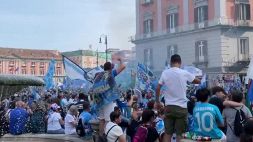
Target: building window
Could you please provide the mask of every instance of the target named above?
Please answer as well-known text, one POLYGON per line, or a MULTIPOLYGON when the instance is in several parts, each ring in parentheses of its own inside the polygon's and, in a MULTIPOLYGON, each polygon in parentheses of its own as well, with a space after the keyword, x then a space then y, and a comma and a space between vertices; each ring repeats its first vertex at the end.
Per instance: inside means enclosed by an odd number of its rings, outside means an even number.
POLYGON ((24 68, 22 69, 21 70, 22 75, 23 74, 27 74, 26 69, 24 68))
POLYGON ((196 62, 206 62, 207 60, 207 54, 208 56, 207 49, 208 49, 207 46, 207 41, 203 40, 201 41, 197 41, 195 44, 195 52, 196 62))
POLYGON ((143 1, 142 4, 145 5, 153 3, 153 0, 141 0, 143 1))
POLYGON ((45 71, 42 67, 40 70, 40 75, 44 75, 45 73, 45 71))
POLYGON ((208 6, 206 5, 204 6, 196 7, 194 10, 194 22, 197 23, 203 23, 208 20, 208 6))
POLYGON ((14 61, 9 61, 9 67, 13 67, 14 65, 14 61))
POLYGON ((236 4, 236 8, 237 18, 239 20, 251 20, 250 16, 251 18, 250 8, 250 4, 246 2, 247 3, 242 3, 238 2, 240 3, 236 4))
POLYGON ((33 75, 37 74, 36 73, 34 68, 31 68, 31 74, 33 75))
POLYGON ((239 56, 239 60, 248 60, 249 58, 249 39, 247 38, 242 38, 240 39, 239 54, 240 52, 239 56))
POLYGON ((175 31, 175 29, 178 25, 178 13, 171 13, 173 14, 168 14, 166 17, 166 21, 167 29, 172 33, 176 32, 175 31))
POLYGON ((152 69, 153 67, 153 50, 151 49, 145 49, 144 52, 144 64, 148 66, 148 67, 152 69))
POLYGON ((26 62, 22 62, 22 67, 26 67, 26 62))
POLYGON ((2 65, 2 61, 0 61, 0 67, 2 65))
POLYGON ((35 67, 35 62, 31 62, 31 66, 34 67, 35 67))
POLYGON ((178 50, 178 49, 177 45, 170 45, 169 47, 168 45, 167 51, 167 55, 169 63, 170 61, 170 59, 172 55, 177 54, 178 50))
POLYGON ((40 62, 40 68, 44 68, 45 67, 45 63, 44 62, 40 62))
POLYGON ((10 67, 9 70, 9 74, 14 74, 14 67, 10 67))
POLYGON ((153 20, 152 19, 148 19, 144 21, 144 34, 148 34, 153 32, 153 20))
POLYGON ((56 71, 56 75, 61 75, 62 73, 60 68, 57 68, 56 71))
POLYGON ((56 65, 57 68, 61 68, 61 63, 57 63, 57 67, 56 65))

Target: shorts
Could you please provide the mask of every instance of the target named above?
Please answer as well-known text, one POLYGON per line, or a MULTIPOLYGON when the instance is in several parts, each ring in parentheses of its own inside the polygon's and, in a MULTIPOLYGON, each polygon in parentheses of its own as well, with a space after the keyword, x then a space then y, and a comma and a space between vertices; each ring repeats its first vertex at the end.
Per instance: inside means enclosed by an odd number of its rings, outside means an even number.
POLYGON ((109 103, 111 104, 104 105, 99 111, 98 117, 99 119, 103 119, 108 122, 110 121, 110 113, 114 111, 114 107, 116 106, 116 103, 109 103))
POLYGON ((187 126, 187 116, 188 112, 187 108, 183 108, 178 106, 173 105, 169 105, 165 107, 165 117, 164 121, 165 127, 165 133, 169 135, 171 135, 175 132, 177 136, 181 136, 186 130, 187 126))

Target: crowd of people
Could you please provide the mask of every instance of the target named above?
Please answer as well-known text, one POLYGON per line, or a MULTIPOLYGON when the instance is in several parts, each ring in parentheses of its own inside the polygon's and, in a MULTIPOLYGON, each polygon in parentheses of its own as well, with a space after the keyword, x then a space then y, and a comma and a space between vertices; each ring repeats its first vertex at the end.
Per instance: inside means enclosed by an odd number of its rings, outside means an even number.
MULTIPOLYGON (((157 87, 156 94, 151 94, 155 97, 150 97, 150 92, 142 91, 142 101, 134 91, 130 89, 124 93, 118 95, 122 98, 107 104, 97 111, 91 111, 91 107, 93 99, 89 94, 64 92, 52 90, 45 92, 35 99, 33 95, 28 95, 23 92, 5 99, 1 102, 0 115, 0 130, 1 136, 7 133, 18 135, 26 133, 38 133, 59 134, 74 135, 101 142, 105 141, 105 139, 109 142, 151 142, 162 141, 160 142, 180 141, 183 139, 188 139, 196 141, 206 141, 217 140, 231 142, 251 142, 253 134, 253 123, 252 114, 249 108, 245 106, 245 95, 243 91, 239 89, 230 92, 226 92, 222 87, 217 86, 210 89, 204 88, 199 88, 194 95, 188 96, 186 93, 188 83, 200 84, 200 80, 190 73, 184 70, 180 69, 181 63, 181 59, 179 55, 173 55, 171 58, 171 68, 165 70, 162 74, 157 87), (99 132, 97 137, 94 137, 91 121, 99 119, 99 132), (168 88, 164 93, 163 99, 160 96, 160 90, 163 85, 168 88)), ((113 69, 113 65, 108 61, 104 66, 104 70, 111 73, 113 79, 126 68, 119 58, 120 63, 117 69, 113 69)))

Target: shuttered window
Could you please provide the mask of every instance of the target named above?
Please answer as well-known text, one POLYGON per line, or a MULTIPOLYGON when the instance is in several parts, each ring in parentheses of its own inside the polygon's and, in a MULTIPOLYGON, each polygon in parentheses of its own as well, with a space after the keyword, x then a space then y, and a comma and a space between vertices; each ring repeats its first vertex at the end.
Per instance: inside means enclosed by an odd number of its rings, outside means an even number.
POLYGON ((174 13, 172 14, 168 14, 166 17, 166 21, 167 29, 174 29, 178 26, 178 22, 179 16, 178 18, 178 13, 174 13))
POLYGON ((152 69, 153 67, 153 50, 151 49, 145 49, 144 52, 144 64, 148 66, 148 67, 152 69))
POLYGON ((194 22, 197 23, 201 23, 208 20, 208 6, 199 6, 201 7, 196 7, 194 10, 194 22))
POLYGON ((251 20, 251 19, 250 4, 244 3, 238 3, 240 4, 236 4, 236 14, 237 12, 236 16, 237 14, 237 19, 240 20, 251 20))
POLYGON ((196 62, 206 62, 208 57, 208 54, 207 41, 203 40, 199 41, 198 40, 195 44, 195 58, 196 62))
POLYGON ((168 45, 167 52, 167 57, 169 62, 170 62, 171 56, 178 53, 178 49, 177 45, 170 45, 169 47, 168 45))
POLYGON ((144 34, 152 33, 153 31, 153 20, 151 19, 146 20, 144 22, 144 27, 143 25, 144 29, 144 34))

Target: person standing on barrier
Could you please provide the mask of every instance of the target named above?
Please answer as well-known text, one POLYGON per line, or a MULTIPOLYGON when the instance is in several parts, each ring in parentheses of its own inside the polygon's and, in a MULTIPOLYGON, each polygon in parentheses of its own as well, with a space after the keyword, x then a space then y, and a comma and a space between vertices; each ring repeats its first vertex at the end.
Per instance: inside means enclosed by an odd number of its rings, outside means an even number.
POLYGON ((173 133, 176 133, 177 137, 177 141, 179 142, 181 139, 182 134, 185 132, 187 125, 187 102, 188 100, 186 96, 187 84, 187 82, 191 82, 195 84, 199 84, 200 80, 196 78, 195 77, 194 75, 184 70, 180 69, 181 65, 181 57, 176 54, 171 57, 171 68, 164 71, 163 71, 157 87, 156 94, 156 106, 160 106, 160 91, 162 86, 164 86, 168 88, 165 92, 164 98, 165 100, 165 112, 164 110, 165 116, 164 122, 165 126, 165 134, 163 138, 163 142, 170 142, 172 137, 173 133))
MULTIPOLYGON (((106 123, 108 123, 110 120, 110 113, 114 111, 114 106, 115 108, 116 104, 115 102, 111 102, 111 103, 105 105, 99 110, 99 114, 98 117, 100 122, 99 123, 99 130, 100 136, 102 136, 104 132, 104 127, 105 129, 106 123)), ((110 62, 106 62, 104 65, 104 71, 107 72, 111 72, 113 79, 115 82, 114 78, 125 69, 125 66, 122 61, 121 58, 116 59, 119 61, 119 65, 117 69, 113 69, 114 67, 112 63, 110 62)))

